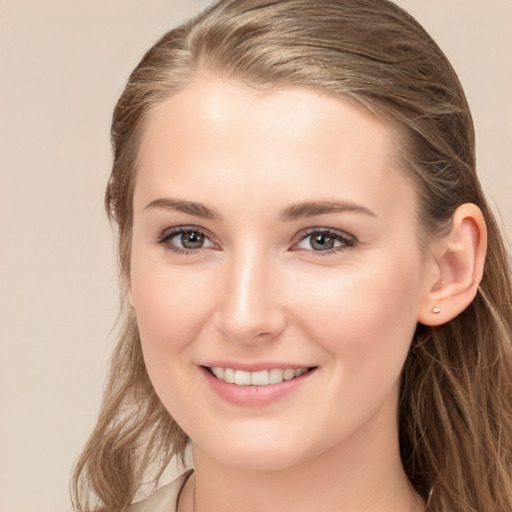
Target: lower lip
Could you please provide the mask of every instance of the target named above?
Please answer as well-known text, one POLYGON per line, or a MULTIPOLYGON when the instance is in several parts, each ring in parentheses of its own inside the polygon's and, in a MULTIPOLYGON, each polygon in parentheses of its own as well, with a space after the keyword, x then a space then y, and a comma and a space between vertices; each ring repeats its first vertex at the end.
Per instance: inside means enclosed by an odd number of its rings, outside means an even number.
POLYGON ((282 381, 281 383, 262 386, 249 385, 245 386, 228 383, 215 377, 205 368, 201 366, 201 370, 212 390, 222 399, 234 405, 254 407, 267 405, 279 400, 296 390, 306 382, 316 372, 316 368, 300 376, 288 381, 282 381))

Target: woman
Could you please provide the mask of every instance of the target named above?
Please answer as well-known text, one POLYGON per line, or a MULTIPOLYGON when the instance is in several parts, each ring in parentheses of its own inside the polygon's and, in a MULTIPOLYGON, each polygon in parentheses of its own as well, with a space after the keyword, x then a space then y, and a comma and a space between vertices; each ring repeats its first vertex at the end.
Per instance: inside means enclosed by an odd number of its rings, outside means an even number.
POLYGON ((118 227, 124 303, 128 305, 99 422, 76 468, 74 487, 76 510, 125 511, 148 478, 156 482, 174 455, 182 456, 190 440, 195 468, 129 510, 214 512, 219 510, 486 511, 512 510, 511 437, 512 320, 510 271, 504 246, 475 174, 474 135, 470 113, 458 79, 442 52, 416 21, 392 3, 384 0, 219 0, 192 21, 166 34, 146 55, 131 76, 113 115, 114 164, 106 195, 107 212, 118 227))

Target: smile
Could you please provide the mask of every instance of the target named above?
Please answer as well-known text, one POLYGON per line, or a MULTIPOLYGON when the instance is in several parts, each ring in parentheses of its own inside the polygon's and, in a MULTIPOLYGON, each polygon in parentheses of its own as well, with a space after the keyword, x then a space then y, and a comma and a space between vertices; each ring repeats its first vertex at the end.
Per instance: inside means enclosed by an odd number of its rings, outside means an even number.
POLYGON ((278 384, 284 381, 289 381, 301 376, 309 371, 310 367, 305 367, 294 369, 287 369, 275 368, 268 370, 264 370, 252 372, 241 370, 236 370, 232 368, 214 367, 208 367, 209 372, 218 379, 230 384, 234 384, 240 386, 266 386, 272 384, 278 384))

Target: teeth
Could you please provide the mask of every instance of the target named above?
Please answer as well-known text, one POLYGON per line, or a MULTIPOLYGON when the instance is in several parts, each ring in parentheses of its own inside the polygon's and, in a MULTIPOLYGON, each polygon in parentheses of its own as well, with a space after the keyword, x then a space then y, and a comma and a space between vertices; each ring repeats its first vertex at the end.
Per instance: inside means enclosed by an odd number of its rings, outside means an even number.
POLYGON ((305 367, 296 369, 282 369, 278 368, 253 372, 239 370, 235 370, 231 368, 211 367, 210 370, 215 377, 228 383, 233 383, 237 385, 246 386, 252 385, 255 386, 265 386, 271 384, 276 384, 293 379, 302 375, 307 372, 309 368, 305 367))
POLYGON ((290 380, 294 378, 295 376, 295 371, 292 369, 287 369, 283 371, 283 376, 284 380, 290 380))
POLYGON ((257 371, 259 372, 255 372, 251 373, 251 384, 254 385, 262 386, 270 384, 269 383, 269 372, 267 371, 257 371))
POLYGON ((283 381, 283 370, 278 368, 277 369, 273 369, 268 372, 269 374, 269 381, 271 384, 275 384, 279 383, 283 381))
POLYGON ((221 379, 228 383, 234 383, 235 381, 235 370, 234 370, 230 368, 225 368, 227 369, 222 369, 224 370, 224 374, 223 378, 219 377, 221 379))
POLYGON ((234 383, 238 385, 251 385, 251 372, 236 370, 235 372, 235 376, 234 383))

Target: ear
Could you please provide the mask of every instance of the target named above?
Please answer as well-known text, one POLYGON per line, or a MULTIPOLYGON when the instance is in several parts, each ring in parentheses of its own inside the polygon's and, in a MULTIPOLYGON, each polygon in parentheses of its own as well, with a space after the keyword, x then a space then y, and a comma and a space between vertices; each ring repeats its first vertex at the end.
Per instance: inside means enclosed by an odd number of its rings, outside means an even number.
POLYGON ((428 274, 427 292, 421 305, 418 321, 423 324, 433 326, 444 324, 458 315, 470 304, 476 295, 483 274, 487 244, 487 228, 481 211, 475 204, 465 203, 457 208, 453 215, 450 232, 446 236, 432 244, 431 249, 432 255, 431 268, 432 272, 428 274))

